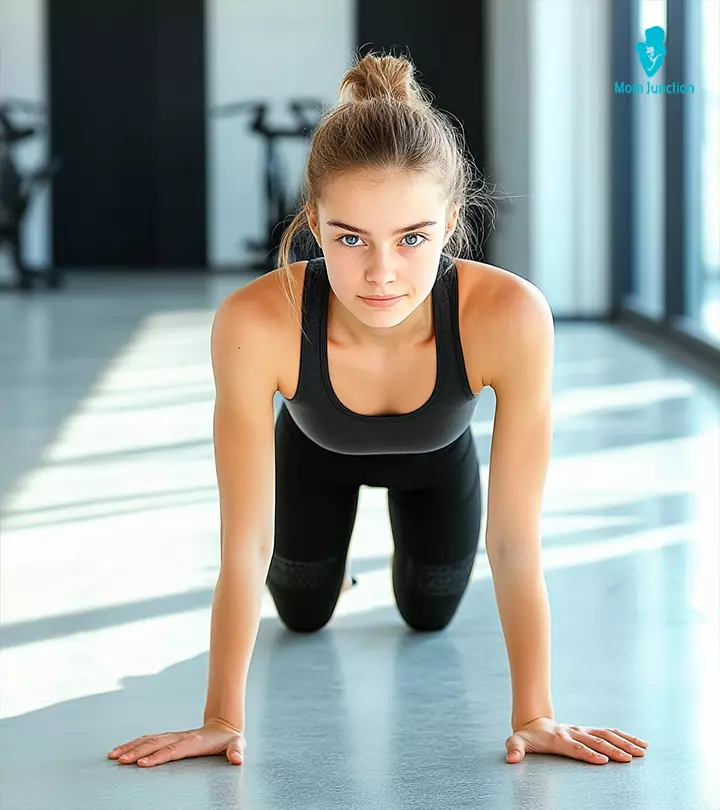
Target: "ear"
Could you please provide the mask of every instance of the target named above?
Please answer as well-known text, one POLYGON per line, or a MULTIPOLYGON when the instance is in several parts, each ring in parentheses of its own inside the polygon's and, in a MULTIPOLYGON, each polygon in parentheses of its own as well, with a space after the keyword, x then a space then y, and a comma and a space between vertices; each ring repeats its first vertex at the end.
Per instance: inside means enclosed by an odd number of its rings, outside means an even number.
POLYGON ((305 212, 308 220, 308 224, 319 247, 322 248, 319 229, 316 209, 309 203, 305 203, 305 212))
POLYGON ((459 203, 453 203, 450 207, 448 212, 443 247, 445 246, 452 236, 456 228, 460 207, 459 203))

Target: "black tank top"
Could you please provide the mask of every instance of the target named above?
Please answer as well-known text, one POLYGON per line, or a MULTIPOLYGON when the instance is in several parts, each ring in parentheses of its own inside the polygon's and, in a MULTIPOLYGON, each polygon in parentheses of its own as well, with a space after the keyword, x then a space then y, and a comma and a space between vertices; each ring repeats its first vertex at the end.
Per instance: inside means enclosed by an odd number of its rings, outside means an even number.
POLYGON ((361 415, 346 408, 333 391, 330 380, 327 349, 327 323, 330 286, 323 257, 308 261, 303 287, 302 314, 303 329, 298 386, 293 399, 283 398, 288 412, 301 431, 311 440, 327 450, 352 455, 406 454, 430 452, 443 448, 461 436, 471 421, 477 401, 468 382, 459 331, 457 267, 449 256, 441 254, 437 279, 431 291, 434 323, 437 369, 435 388, 429 399, 418 409, 405 414, 361 415))

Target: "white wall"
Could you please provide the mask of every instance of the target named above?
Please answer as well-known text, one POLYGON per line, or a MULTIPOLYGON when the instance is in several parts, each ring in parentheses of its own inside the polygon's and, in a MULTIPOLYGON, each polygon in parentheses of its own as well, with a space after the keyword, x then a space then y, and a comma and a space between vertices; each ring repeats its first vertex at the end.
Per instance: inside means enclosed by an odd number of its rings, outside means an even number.
POLYGON ((531 5, 531 28, 532 76, 530 141, 532 174, 531 264, 533 281, 544 291, 557 316, 597 316, 606 314, 610 305, 610 222, 609 218, 610 166, 610 4, 603 0, 535 0, 531 5), (592 32, 592 48, 588 51, 588 32, 592 32))
MULTIPOLYGON (((242 100, 266 100, 270 102, 269 120, 273 124, 293 124, 293 119, 287 108, 287 100, 299 97, 317 97, 327 104, 336 103, 341 78, 347 69, 355 46, 355 0, 265 0, 258 2, 238 2, 234 0, 207 0, 207 106, 242 100)), ((265 221, 263 180, 264 140, 248 130, 248 116, 235 118, 208 118, 208 261, 212 267, 235 266, 252 258, 244 246, 247 238, 263 238, 265 221)), ((280 141, 282 151, 297 188, 307 154, 307 141, 280 141)))
POLYGON ((610 184, 610 4, 602 0, 491 0, 490 11, 489 141, 491 180, 502 185, 501 193, 519 197, 510 205, 502 201, 497 231, 493 236, 493 262, 532 280, 546 294, 556 316, 603 316, 610 308, 610 184), (592 32, 592 49, 588 51, 588 32, 592 32))
MULTIPOLYGON (((0 0, 0 99, 20 98, 47 104, 45 29, 45 0, 0 0)), ((49 188, 47 184, 35 197, 26 216, 22 239, 22 246, 26 262, 30 267, 41 268, 51 265, 50 197, 49 188)), ((48 150, 48 136, 44 133, 17 144, 15 153, 21 170, 31 170, 46 163, 48 150)), ((9 258, 4 254, 0 259, 0 264, 8 265, 9 258)))

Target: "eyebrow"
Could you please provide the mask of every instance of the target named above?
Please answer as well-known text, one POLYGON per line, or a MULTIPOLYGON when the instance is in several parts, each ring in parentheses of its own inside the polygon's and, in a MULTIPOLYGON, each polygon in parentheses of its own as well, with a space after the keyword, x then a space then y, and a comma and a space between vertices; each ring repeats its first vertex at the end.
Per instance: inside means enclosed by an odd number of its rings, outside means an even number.
MULTIPOLYGON (((354 232, 363 235, 371 235, 369 231, 335 220, 331 220, 327 222, 327 226, 335 227, 354 232)), ((404 233, 437 224, 436 221, 423 221, 393 231, 393 235, 404 233)))

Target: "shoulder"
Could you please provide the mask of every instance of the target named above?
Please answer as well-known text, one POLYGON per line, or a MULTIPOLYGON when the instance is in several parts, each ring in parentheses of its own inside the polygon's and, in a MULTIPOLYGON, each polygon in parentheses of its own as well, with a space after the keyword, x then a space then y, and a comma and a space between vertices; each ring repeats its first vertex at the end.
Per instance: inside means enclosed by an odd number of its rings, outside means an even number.
POLYGON ((236 323, 240 320, 261 331, 274 332, 278 326, 282 326, 290 313, 290 296, 295 295, 300 306, 306 266, 308 262, 300 261, 290 264, 287 272, 282 268, 276 269, 257 278, 227 295, 217 309, 215 319, 230 323, 236 323))
POLYGON ((285 339, 294 321, 291 303, 293 295, 297 301, 298 311, 301 304, 303 284, 307 261, 291 263, 287 271, 282 268, 276 269, 257 278, 227 295, 218 306, 214 316, 212 331, 213 351, 217 344, 234 344, 239 341, 253 345, 255 351, 262 354, 266 361, 273 362, 273 358, 280 362, 285 350, 285 339))
POLYGON ((510 271, 494 265, 466 260, 456 260, 459 288, 463 290, 461 307, 466 330, 472 343, 479 350, 472 353, 473 361, 482 365, 482 378, 484 383, 493 387, 507 373, 523 367, 527 361, 552 359, 554 336, 554 323, 551 308, 543 292, 533 283, 510 271))
POLYGON ((458 269, 458 275, 467 290, 467 303, 473 310, 488 316, 496 316, 501 322, 515 312, 528 310, 549 313, 550 309, 547 301, 541 290, 531 282, 510 271, 491 264, 474 261, 457 259, 455 263, 458 269))

